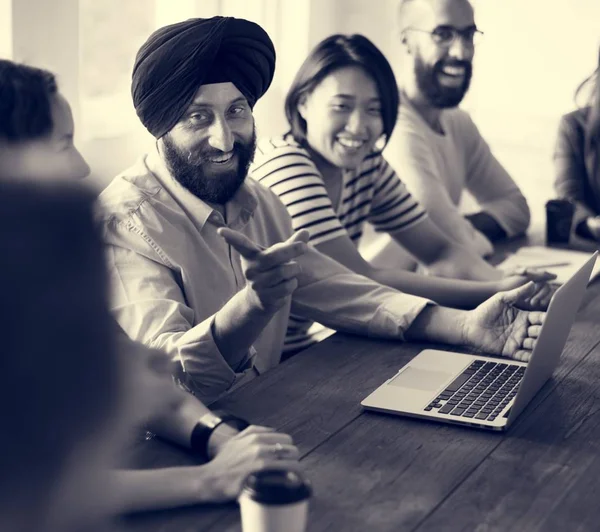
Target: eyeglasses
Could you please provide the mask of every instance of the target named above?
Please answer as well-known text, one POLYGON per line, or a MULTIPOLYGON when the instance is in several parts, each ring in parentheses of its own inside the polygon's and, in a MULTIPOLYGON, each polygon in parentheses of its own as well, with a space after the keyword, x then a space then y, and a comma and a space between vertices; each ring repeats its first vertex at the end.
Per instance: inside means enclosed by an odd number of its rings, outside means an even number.
POLYGON ((460 36, 465 44, 473 46, 479 43, 484 34, 481 31, 474 27, 470 27, 463 30, 458 29, 452 26, 439 26, 432 30, 426 30, 415 28, 406 28, 406 30, 427 33, 432 37, 433 42, 439 46, 449 48, 454 43, 458 36, 460 36))

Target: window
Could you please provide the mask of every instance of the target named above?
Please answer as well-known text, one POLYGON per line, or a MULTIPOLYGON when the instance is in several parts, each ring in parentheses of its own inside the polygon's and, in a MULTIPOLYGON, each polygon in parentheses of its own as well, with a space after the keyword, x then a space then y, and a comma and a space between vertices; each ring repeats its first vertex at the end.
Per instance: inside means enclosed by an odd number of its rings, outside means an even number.
POLYGON ((0 0, 0 58, 12 58, 12 30, 11 26, 12 18, 12 0, 0 0))
POLYGON ((278 57, 286 56, 286 61, 278 62, 275 78, 267 95, 256 107, 256 119, 260 132, 265 135, 280 132, 285 128, 283 105, 284 92, 308 51, 307 32, 302 30, 308 25, 308 4, 273 0, 130 0, 124 2, 120 0, 79 0, 80 53, 79 76, 80 118, 82 136, 87 140, 119 137, 139 130, 140 126, 131 102, 130 89, 132 67, 138 49, 154 30, 163 26, 193 17, 230 16, 251 20, 261 25, 269 34, 277 49, 278 57))
POLYGON ((104 0, 100 2, 93 0, 79 0, 80 54, 79 71, 80 119, 84 138, 101 138, 118 136, 128 132, 138 123, 131 101, 130 90, 132 66, 137 50, 155 28, 155 11, 151 2, 144 0, 104 0))

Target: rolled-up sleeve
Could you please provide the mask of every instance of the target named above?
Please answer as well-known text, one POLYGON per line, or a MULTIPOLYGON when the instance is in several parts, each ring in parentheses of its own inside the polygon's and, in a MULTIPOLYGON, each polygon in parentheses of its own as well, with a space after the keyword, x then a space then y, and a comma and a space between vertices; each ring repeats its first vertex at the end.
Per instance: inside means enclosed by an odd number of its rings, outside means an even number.
POLYGON ((403 293, 381 285, 363 276, 356 274, 329 257, 310 247, 308 251, 296 260, 302 265, 302 273, 299 278, 299 285, 292 297, 292 311, 296 313, 319 322, 326 326, 336 330, 377 337, 404 340, 404 334, 418 315, 426 306, 436 304, 427 299, 403 293))
POLYGON ((187 304, 175 270, 165 263, 159 249, 147 236, 131 231, 122 224, 114 224, 108 231, 107 259, 111 284, 113 312, 120 325, 132 339, 165 352, 173 359, 180 362, 180 371, 176 378, 199 398, 209 402, 228 389, 248 371, 252 350, 235 368, 231 367, 216 345, 212 330, 214 314, 196 324, 194 312, 187 304))

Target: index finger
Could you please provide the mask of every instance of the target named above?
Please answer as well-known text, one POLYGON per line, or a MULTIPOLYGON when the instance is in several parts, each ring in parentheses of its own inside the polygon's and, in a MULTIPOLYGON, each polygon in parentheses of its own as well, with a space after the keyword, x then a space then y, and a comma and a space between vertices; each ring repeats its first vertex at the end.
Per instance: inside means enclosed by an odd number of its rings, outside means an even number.
POLYGON ((265 271, 293 260, 306 252, 306 245, 310 237, 309 231, 302 230, 295 233, 284 242, 280 242, 264 250, 260 259, 260 263, 255 265, 256 271, 265 271))
POLYGON ((253 260, 262 250, 259 246, 242 233, 225 227, 221 227, 216 231, 220 236, 224 238, 227 243, 235 249, 243 257, 248 260, 253 260))
POLYGON ((286 243, 301 242, 308 243, 310 238, 310 234, 308 230, 304 229, 294 233, 293 235, 286 240, 286 243))

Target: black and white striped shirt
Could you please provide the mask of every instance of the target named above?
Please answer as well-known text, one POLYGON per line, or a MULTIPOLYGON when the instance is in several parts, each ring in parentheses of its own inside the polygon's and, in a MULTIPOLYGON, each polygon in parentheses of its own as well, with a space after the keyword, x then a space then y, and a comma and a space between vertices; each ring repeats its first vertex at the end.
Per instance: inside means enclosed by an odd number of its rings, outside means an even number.
POLYGON ((294 230, 308 229, 311 235, 311 244, 316 245, 347 234, 357 245, 362 234, 364 223, 368 221, 380 232, 396 232, 414 226, 423 220, 427 215, 380 153, 376 152, 366 157, 356 169, 344 171, 342 192, 337 209, 333 206, 320 173, 308 152, 297 143, 290 134, 283 137, 261 140, 258 144, 254 161, 249 173, 252 177, 275 192, 287 208, 293 222, 294 230))
MULTIPOLYGON (((302 147, 289 135, 259 140, 250 176, 276 193, 291 215, 294 232, 306 228, 310 233, 310 243, 315 246, 347 234, 357 246, 362 235, 365 222, 371 222, 377 232, 396 232, 415 226, 427 217, 426 212, 412 196, 394 171, 379 152, 375 152, 366 157, 356 169, 343 171, 343 186, 337 209, 333 206, 321 175, 307 150, 302 147)), ((315 342, 306 332, 312 323, 297 316, 291 316, 284 350, 302 348, 315 342)))

